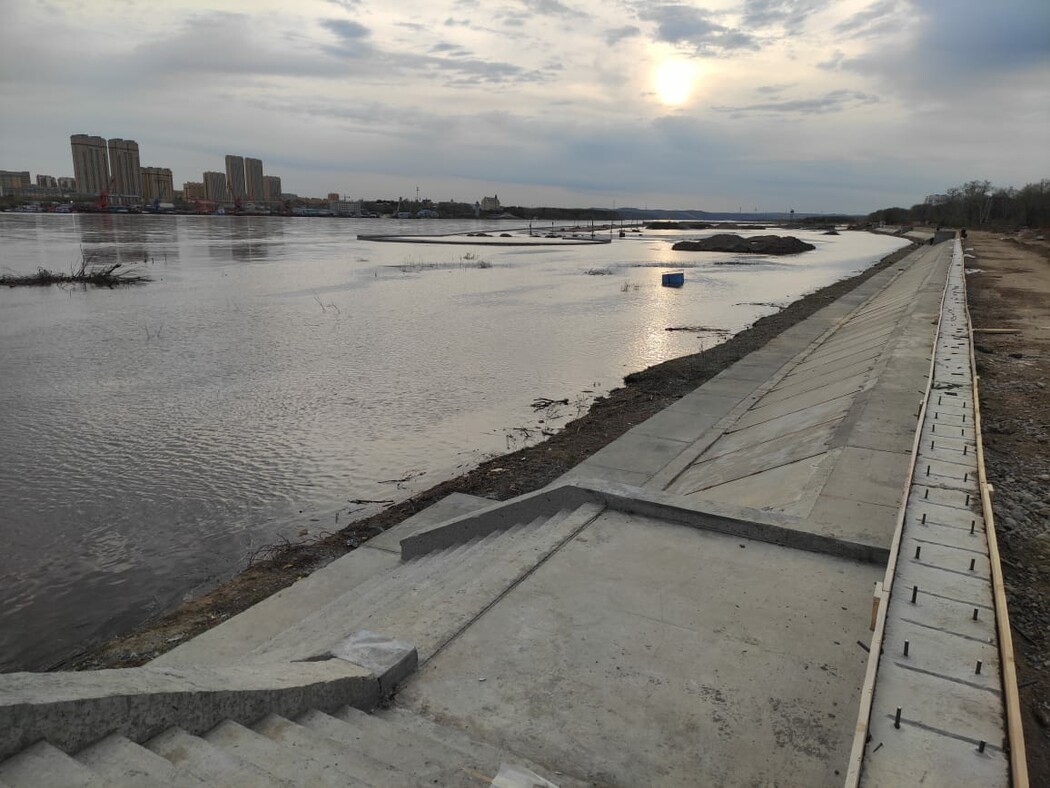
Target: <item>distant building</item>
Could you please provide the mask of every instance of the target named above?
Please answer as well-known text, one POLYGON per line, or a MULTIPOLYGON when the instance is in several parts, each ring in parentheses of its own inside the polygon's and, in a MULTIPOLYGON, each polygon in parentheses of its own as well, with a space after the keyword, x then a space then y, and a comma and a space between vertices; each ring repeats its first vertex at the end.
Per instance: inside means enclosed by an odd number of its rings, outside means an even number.
POLYGON ((209 201, 220 203, 227 201, 227 179, 225 173, 217 172, 203 172, 203 180, 205 191, 205 199, 209 201))
POLYGON ((174 201, 174 189, 172 172, 170 168, 152 167, 142 167, 140 171, 141 192, 142 198, 148 202, 157 201, 166 203, 174 201))
POLYGON ((360 217, 363 212, 363 208, 362 201, 348 201, 335 199, 329 201, 329 207, 333 214, 340 216, 351 216, 360 217))
POLYGON ((244 158, 245 183, 245 187, 247 198, 252 201, 259 202, 264 201, 263 172, 263 164, 260 159, 252 158, 244 158))
POLYGON ((136 141, 116 138, 108 141, 110 172, 110 197, 119 196, 133 199, 142 197, 140 171, 139 148, 136 141))
POLYGON ((57 190, 59 188, 58 181, 54 176, 39 174, 36 177, 36 185, 41 188, 57 190))
POLYGON ((70 137, 75 179, 78 193, 96 195, 109 191, 109 167, 106 141, 102 137, 76 134, 70 137))
POLYGON ((0 195, 8 195, 18 193, 23 189, 31 185, 30 171, 8 171, 0 170, 0 195))
POLYGON ((326 198, 329 202, 338 201, 340 200, 340 195, 337 193, 328 193, 326 198))
POLYGON ((281 178, 277 176, 263 176, 263 200, 266 202, 278 202, 282 199, 281 184, 281 178))
POLYGON ((58 187, 63 192, 77 192, 77 183, 75 177, 66 177, 60 177, 57 179, 58 187))
POLYGON ((501 210, 500 203, 497 196, 491 197, 483 197, 480 203, 480 210, 483 212, 497 212, 501 210))
POLYGON ((234 155, 225 155, 226 175, 226 181, 230 199, 234 200, 246 198, 247 194, 245 180, 245 167, 243 157, 234 155))
POLYGON ((184 182, 182 197, 185 201, 202 200, 207 199, 204 182, 184 182))

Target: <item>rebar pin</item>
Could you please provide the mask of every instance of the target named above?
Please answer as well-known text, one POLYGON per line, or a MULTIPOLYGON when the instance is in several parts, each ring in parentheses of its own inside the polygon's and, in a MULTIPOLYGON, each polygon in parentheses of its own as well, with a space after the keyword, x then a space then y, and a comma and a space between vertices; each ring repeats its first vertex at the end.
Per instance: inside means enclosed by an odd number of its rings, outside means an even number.
MULTIPOLYGON (((895 729, 899 729, 900 727, 901 714, 902 710, 901 707, 897 707, 896 709, 894 725, 895 729)), ((981 744, 983 749, 983 741, 981 744)))

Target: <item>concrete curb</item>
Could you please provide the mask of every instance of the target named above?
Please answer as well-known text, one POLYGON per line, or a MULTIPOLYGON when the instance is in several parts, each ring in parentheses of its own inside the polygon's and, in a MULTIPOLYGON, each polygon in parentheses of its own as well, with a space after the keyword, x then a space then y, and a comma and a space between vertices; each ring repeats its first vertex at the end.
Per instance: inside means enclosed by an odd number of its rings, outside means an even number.
POLYGON ((175 725, 193 734, 202 734, 227 718, 249 726, 270 712, 292 718, 312 708, 330 712, 347 705, 370 711, 380 700, 381 681, 373 672, 339 658, 325 661, 221 668, 172 668, 147 666, 138 668, 56 673, 16 673, 0 675, 0 761, 43 739, 66 752, 75 752, 114 732, 139 743, 175 725))
POLYGON ((801 518, 745 507, 737 507, 706 502, 703 506, 685 505, 683 497, 646 488, 597 480, 578 480, 542 490, 452 520, 431 530, 402 540, 402 561, 492 533, 540 516, 550 516, 562 509, 575 508, 585 503, 594 502, 617 511, 656 518, 692 527, 878 565, 886 565, 890 550, 881 546, 854 541, 831 534, 817 533, 801 518))

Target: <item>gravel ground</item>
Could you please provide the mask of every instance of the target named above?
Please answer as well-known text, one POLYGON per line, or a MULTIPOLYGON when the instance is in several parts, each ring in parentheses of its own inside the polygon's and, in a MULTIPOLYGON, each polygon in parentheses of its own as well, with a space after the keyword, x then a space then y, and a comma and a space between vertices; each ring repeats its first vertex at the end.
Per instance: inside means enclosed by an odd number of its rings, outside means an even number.
POLYGON ((1030 784, 1050 787, 1050 246, 1031 237, 972 232, 963 245, 969 255, 968 293, 973 324, 987 474, 995 489, 993 504, 1017 664, 1030 784), (1018 333, 983 333, 979 329, 1018 329, 1018 333))

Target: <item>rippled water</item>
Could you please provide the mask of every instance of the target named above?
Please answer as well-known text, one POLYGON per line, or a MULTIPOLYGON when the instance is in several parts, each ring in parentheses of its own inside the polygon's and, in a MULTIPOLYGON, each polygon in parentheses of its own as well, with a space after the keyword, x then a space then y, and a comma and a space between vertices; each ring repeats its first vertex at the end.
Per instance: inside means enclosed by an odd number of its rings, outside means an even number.
POLYGON ((282 538, 313 536, 376 510, 347 503, 351 499, 403 498, 513 444, 515 426, 538 427, 529 402, 540 396, 571 400, 552 424, 573 416, 594 396, 620 384, 622 375, 714 343, 717 335, 664 331, 669 326, 702 326, 738 331, 775 307, 865 267, 903 242, 867 234, 795 233, 818 245, 818 250, 793 258, 743 260, 727 255, 672 252, 673 231, 649 232, 597 246, 505 249, 373 243, 355 240, 358 232, 447 232, 498 227, 493 224, 280 218, 0 214, 0 268, 19 272, 72 266, 83 255, 137 265, 155 280, 142 286, 115 289, 23 288, 0 290, 0 569, 0 669, 42 668, 86 643, 124 630, 239 569, 252 549, 282 538), (684 289, 659 287, 662 266, 688 265, 684 289), (399 486, 388 481, 416 475, 399 486))

